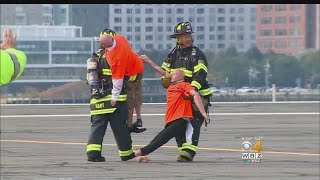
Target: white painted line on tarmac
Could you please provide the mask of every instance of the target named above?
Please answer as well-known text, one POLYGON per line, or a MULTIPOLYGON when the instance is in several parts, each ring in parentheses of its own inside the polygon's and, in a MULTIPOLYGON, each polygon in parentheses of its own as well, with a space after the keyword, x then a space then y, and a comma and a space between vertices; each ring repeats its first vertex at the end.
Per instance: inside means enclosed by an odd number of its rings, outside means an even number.
MULTIPOLYGON (((320 101, 278 101, 274 102, 270 101, 265 101, 260 102, 211 102, 211 104, 249 104, 307 104, 320 104, 320 101)), ((79 103, 75 104, 1 104, 1 106, 89 106, 89 104, 87 103, 79 103)), ((143 103, 143 105, 166 105, 166 103, 143 103)))
MULTIPOLYGON (((72 145, 85 145, 88 143, 83 143, 67 142, 49 141, 44 141, 26 140, 7 140, 1 139, 0 142, 4 142, 21 143, 25 143, 44 144, 53 144, 72 145)), ((313 153, 297 152, 292 152, 274 151, 262 151, 262 153, 269 154, 274 154, 289 155, 308 156, 320 156, 320 154, 313 153)), ((214 151, 233 152, 243 152, 242 150, 238 149, 220 148, 204 148, 200 147, 197 149, 201 150, 214 151)), ((162 148, 173 148, 177 149, 177 146, 175 146, 163 145, 162 148)), ((105 144, 105 143, 102 145, 107 146, 112 146, 117 147, 117 145, 115 144, 105 144)), ((132 145, 135 147, 143 147, 147 145, 145 145, 132 145)))
MULTIPOLYGON (((320 113, 318 112, 290 112, 278 113, 274 113, 270 112, 272 113, 211 113, 208 115, 217 116, 259 116, 278 115, 320 115, 320 113)), ((54 114, 52 115, 4 115, 0 116, 0 118, 35 118, 39 117, 43 118, 50 117, 88 117, 91 115, 89 114, 62 114, 60 115, 54 114)), ((165 116, 165 114, 163 113, 153 113, 155 114, 150 113, 148 114, 140 114, 143 116, 165 116)))

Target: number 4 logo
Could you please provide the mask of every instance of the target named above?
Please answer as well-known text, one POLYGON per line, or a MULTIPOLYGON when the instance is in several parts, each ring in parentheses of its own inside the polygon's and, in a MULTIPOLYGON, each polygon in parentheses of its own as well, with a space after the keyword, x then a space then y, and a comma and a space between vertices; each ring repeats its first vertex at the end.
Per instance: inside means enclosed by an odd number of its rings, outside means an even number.
POLYGON ((261 140, 257 140, 253 147, 252 146, 252 150, 254 150, 258 152, 261 152, 262 150, 261 140))

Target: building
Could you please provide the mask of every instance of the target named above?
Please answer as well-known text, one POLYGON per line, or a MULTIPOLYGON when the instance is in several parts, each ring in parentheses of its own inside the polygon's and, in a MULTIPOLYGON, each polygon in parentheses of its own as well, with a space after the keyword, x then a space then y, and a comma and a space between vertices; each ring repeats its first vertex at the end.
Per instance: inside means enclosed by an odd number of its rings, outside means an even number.
POLYGON ((17 39, 18 43, 16 48, 25 52, 27 56, 27 64, 24 72, 20 78, 7 85, 9 92, 21 92, 27 86, 35 87, 41 91, 50 87, 55 86, 69 82, 75 82, 85 78, 86 74, 86 61, 95 50, 95 43, 93 38, 86 37, 82 37, 82 27, 72 26, 1 26, 1 32, 5 28, 9 27, 13 29, 13 31, 17 33, 17 39))
POLYGON ((262 52, 266 52, 270 50, 276 53, 279 53, 291 55, 295 55, 303 52, 307 49, 314 48, 316 47, 316 24, 320 25, 316 21, 316 9, 314 4, 257 4, 257 29, 256 33, 257 41, 257 46, 262 52))
POLYGON ((52 4, 53 8, 53 25, 59 25, 66 26, 70 25, 70 6, 67 4, 52 4))
POLYGON ((0 7, 1 17, 0 19, 1 25, 52 25, 52 5, 50 4, 1 4, 0 7))
POLYGON ((176 41, 169 36, 173 34, 174 28, 179 22, 186 21, 191 22, 195 32, 193 36, 194 40, 194 44, 203 50, 214 51, 226 48, 233 45, 241 52, 246 51, 256 43, 256 6, 253 4, 110 4, 110 10, 109 14, 110 20, 110 27, 117 32, 125 35, 130 42, 134 50, 138 51, 141 49, 150 50, 154 49, 161 50, 171 50, 175 45, 176 41))
POLYGON ((316 7, 316 39, 315 37, 316 41, 316 49, 320 50, 318 49, 320 49, 320 44, 319 46, 320 40, 320 27, 319 29, 320 21, 320 4, 317 4, 316 7))

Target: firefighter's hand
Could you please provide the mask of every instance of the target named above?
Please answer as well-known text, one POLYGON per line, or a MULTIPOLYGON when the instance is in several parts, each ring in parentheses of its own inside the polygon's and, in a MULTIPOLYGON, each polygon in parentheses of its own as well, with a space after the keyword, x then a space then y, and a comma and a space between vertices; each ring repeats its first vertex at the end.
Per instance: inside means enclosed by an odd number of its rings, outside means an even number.
POLYGON ((141 58, 143 63, 150 63, 151 61, 151 60, 148 56, 144 55, 141 55, 140 58, 141 58))
POLYGON ((111 105, 114 106, 116 105, 116 101, 112 100, 111 101, 111 105))
POLYGON ((210 120, 208 114, 205 112, 203 112, 201 113, 204 118, 205 121, 208 125, 210 122, 210 120))
POLYGON ((9 48, 15 48, 16 46, 16 35, 10 28, 6 28, 3 33, 3 42, 1 44, 1 49, 5 50, 9 48))

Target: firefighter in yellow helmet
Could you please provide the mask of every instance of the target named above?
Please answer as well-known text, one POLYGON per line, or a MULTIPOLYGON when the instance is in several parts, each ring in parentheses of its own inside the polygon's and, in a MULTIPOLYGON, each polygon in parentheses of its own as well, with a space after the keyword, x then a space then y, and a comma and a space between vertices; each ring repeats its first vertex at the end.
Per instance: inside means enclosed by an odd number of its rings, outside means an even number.
MULTIPOLYGON (((116 105, 112 106, 111 102, 112 90, 113 87, 110 67, 105 58, 104 48, 102 46, 97 53, 93 53, 92 57, 88 59, 87 66, 87 78, 90 89, 91 97, 90 105, 91 119, 91 129, 86 151, 89 162, 103 162, 106 160, 102 155, 102 143, 109 122, 113 132, 118 148, 120 158, 123 162, 129 160, 135 157, 132 147, 132 141, 129 128, 127 126, 128 113, 127 98, 127 89, 123 85, 117 100, 116 105)), ((111 35, 115 35, 115 32, 109 29, 106 29, 100 33, 101 36, 107 33, 111 35)), ((128 81, 129 77, 125 77, 124 82, 128 81)))
POLYGON ((1 44, 0 62, 1 68, 0 86, 2 86, 11 82, 18 79, 20 77, 24 70, 26 64, 27 58, 24 52, 19 50, 15 49, 16 43, 16 36, 12 30, 8 28, 6 28, 3 33, 3 41, 1 44))
MULTIPOLYGON (((209 99, 212 94, 207 80, 207 74, 208 72, 206 56, 204 54, 199 48, 193 45, 193 39, 191 34, 194 33, 190 22, 180 22, 174 29, 174 34, 170 35, 171 38, 176 38, 177 42, 176 46, 167 57, 167 59, 163 62, 161 67, 166 71, 170 73, 173 73, 175 69, 183 69, 185 76, 185 80, 191 84, 202 97, 204 105, 206 112, 208 112, 208 107, 210 103, 209 99)), ((186 133, 186 138, 182 139, 176 139, 178 144, 180 153, 177 159, 177 161, 181 162, 186 161, 192 161, 195 155, 198 148, 199 139, 201 127, 204 121, 204 118, 196 107, 192 99, 194 119, 188 126, 186 133)), ((165 88, 169 85, 168 81, 164 77, 162 81, 165 88)))

